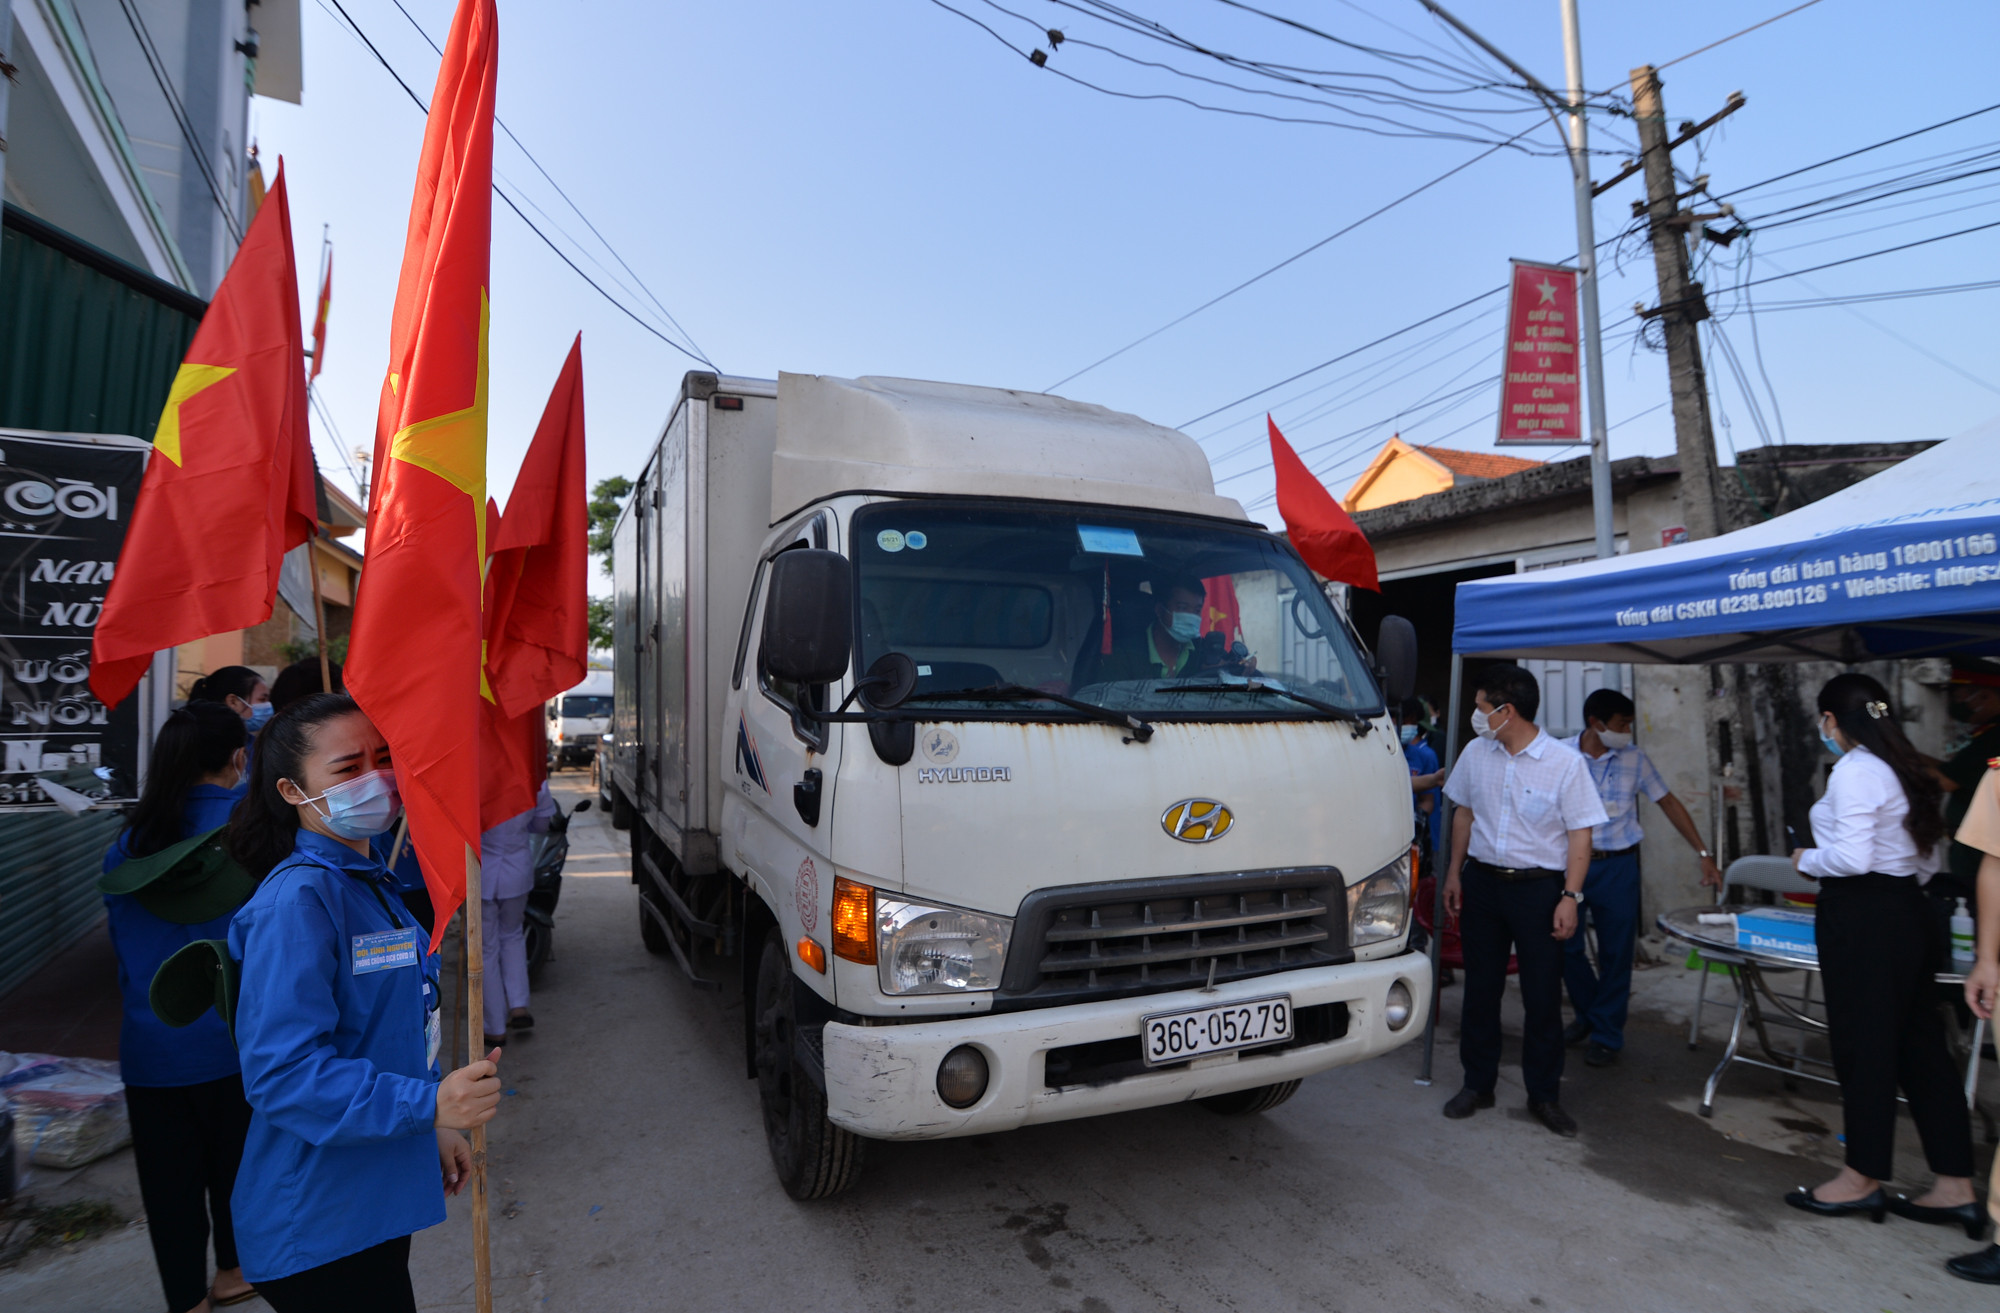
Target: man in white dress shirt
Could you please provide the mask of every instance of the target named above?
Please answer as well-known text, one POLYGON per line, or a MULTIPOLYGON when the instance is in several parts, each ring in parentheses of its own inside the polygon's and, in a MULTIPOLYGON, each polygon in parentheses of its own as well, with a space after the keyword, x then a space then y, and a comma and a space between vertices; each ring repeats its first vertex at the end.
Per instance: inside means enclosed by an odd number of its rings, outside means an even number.
POLYGON ((1464 1086, 1442 1110, 1447 1118, 1464 1118, 1493 1104, 1501 1051, 1500 1010, 1510 952, 1516 956, 1525 1012, 1521 1059, 1529 1109, 1549 1130, 1572 1137, 1578 1128, 1558 1099, 1564 1056, 1561 1003, 1564 942, 1575 933, 1592 849, 1592 829, 1608 819, 1581 754, 1538 728, 1539 688, 1533 676, 1516 665, 1492 665, 1478 677, 1472 721, 1477 738, 1462 752, 1443 788, 1455 807, 1445 892, 1446 909, 1458 918, 1465 965, 1461 1044, 1464 1086))

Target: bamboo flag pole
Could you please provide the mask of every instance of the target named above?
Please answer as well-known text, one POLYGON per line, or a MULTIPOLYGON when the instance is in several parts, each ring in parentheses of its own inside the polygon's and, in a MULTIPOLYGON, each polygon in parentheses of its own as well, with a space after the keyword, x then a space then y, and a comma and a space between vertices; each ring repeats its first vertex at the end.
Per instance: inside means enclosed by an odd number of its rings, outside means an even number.
MULTIPOLYGON (((468 844, 466 851, 466 877, 464 909, 464 956, 467 987, 467 1041, 468 1063, 483 1059, 483 919, 480 906, 481 872, 479 859, 468 844), (472 1024, 475 1017, 481 1019, 477 1028, 472 1024)), ((492 1313, 487 1186, 486 1126, 473 1127, 471 1134, 472 1174, 472 1208, 475 1278, 475 1307, 479 1313, 492 1313)))
POLYGON ((316 528, 314 537, 308 545, 309 549, 308 565, 311 581, 316 617, 319 661, 322 677, 322 692, 332 692, 330 670, 329 645, 330 637, 327 631, 326 615, 320 576, 320 567, 317 550, 319 532, 316 528))

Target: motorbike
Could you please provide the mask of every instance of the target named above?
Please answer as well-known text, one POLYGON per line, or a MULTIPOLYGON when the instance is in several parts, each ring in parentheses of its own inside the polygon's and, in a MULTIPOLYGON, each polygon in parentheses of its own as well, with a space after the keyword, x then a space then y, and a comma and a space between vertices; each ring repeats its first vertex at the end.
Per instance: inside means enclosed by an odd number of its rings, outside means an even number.
POLYGON ((585 798, 567 812, 559 810, 550 823, 546 834, 534 836, 532 843, 533 882, 524 916, 525 954, 530 975, 553 957, 553 921, 561 890, 562 872, 569 849, 567 833, 572 815, 591 809, 592 800, 585 798))

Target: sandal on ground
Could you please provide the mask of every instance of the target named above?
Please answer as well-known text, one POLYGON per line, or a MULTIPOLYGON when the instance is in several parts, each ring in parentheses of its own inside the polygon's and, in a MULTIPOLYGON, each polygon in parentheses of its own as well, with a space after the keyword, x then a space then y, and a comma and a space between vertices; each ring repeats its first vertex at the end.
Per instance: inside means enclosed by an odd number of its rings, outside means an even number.
POLYGON ((245 1303, 260 1296, 254 1285, 245 1287, 242 1291, 226 1297, 221 1295, 211 1286, 208 1295, 209 1301, 212 1307, 226 1307, 245 1303))

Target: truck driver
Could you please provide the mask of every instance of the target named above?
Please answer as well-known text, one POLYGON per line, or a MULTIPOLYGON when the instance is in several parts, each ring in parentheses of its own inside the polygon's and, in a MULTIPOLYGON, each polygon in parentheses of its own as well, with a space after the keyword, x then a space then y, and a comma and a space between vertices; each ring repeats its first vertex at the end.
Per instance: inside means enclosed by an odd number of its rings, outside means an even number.
POLYGON ((1200 580, 1184 576, 1167 581, 1152 580, 1153 604, 1151 622, 1138 630, 1128 623, 1122 632, 1114 630, 1112 652, 1103 658, 1094 679, 1100 681, 1164 679, 1226 669, 1235 675, 1254 672, 1254 660, 1242 651, 1228 652, 1221 641, 1204 643, 1201 627, 1207 593, 1200 580))

